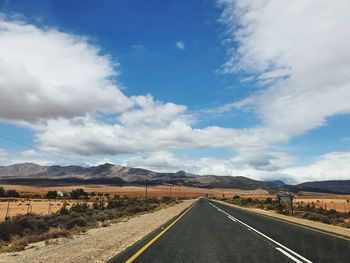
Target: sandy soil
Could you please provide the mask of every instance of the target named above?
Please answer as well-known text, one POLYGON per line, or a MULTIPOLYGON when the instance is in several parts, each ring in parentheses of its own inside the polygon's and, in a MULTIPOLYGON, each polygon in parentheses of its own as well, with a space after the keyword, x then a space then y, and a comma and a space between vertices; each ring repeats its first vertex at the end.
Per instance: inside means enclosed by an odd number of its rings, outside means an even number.
POLYGON ((249 211, 279 219, 290 222, 309 227, 319 230, 327 232, 338 236, 342 236, 348 238, 350 238, 350 229, 331 225, 304 219, 294 217, 285 215, 279 214, 274 211, 268 211, 256 208, 250 208, 242 207, 231 204, 221 201, 216 201, 233 207, 249 211))
POLYGON ((0 262, 17 262, 54 263, 56 262, 61 263, 66 262, 77 263, 104 262, 139 240, 144 236, 151 232, 178 214, 183 210, 191 205, 196 200, 187 200, 177 205, 173 206, 151 213, 140 215, 118 223, 105 227, 91 229, 84 234, 78 235, 71 239, 58 239, 56 244, 45 245, 43 241, 30 245, 33 247, 20 252, 4 253, 0 255, 0 262))

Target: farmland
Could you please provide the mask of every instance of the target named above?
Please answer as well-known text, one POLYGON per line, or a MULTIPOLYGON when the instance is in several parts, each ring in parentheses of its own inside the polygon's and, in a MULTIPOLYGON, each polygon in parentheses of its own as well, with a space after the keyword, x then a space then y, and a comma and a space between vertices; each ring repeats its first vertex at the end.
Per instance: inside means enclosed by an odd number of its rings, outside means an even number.
POLYGON ((326 210, 330 210, 333 209, 339 212, 347 213, 350 212, 350 195, 332 195, 328 196, 300 196, 295 199, 294 202, 295 203, 299 205, 304 206, 308 204, 313 205, 317 208, 322 208, 326 210))
MULTIPOLYGON (((43 187, 16 185, 2 185, 7 190, 16 189, 18 193, 26 198, 0 198, 0 221, 4 220, 6 216, 8 206, 9 208, 8 216, 12 216, 20 214, 26 214, 30 212, 35 214, 46 215, 57 212, 66 202, 68 208, 74 204, 84 202, 91 206, 94 200, 82 201, 84 200, 58 199, 51 200, 43 198, 48 191, 55 191, 70 192, 77 188, 81 188, 88 193, 95 193, 97 197, 90 197, 94 199, 100 198, 105 199, 108 197, 121 196, 145 198, 146 192, 145 187, 130 186, 120 187, 116 186, 94 185, 48 187, 43 187)), ((263 190, 255 190, 247 191, 231 189, 205 189, 189 187, 165 186, 158 186, 154 187, 147 187, 147 198, 158 197, 169 197, 170 195, 174 198, 192 198, 205 195, 219 197, 223 196, 230 198, 238 194, 250 196, 254 196, 257 198, 266 198, 267 192, 263 190)))
MULTIPOLYGON (((57 199, 51 200, 43 198, 48 191, 55 191, 70 192, 77 188, 82 188, 87 192, 102 196, 106 195, 110 196, 145 197, 146 193, 146 187, 130 186, 121 187, 117 186, 97 185, 65 186, 46 186, 42 187, 36 186, 12 185, 2 185, 7 190, 16 189, 24 198, 4 198, 0 199, 0 221, 4 220, 9 206, 8 216, 13 216, 19 214, 24 214, 31 212, 36 214, 45 215, 56 212, 66 203, 68 208, 77 203, 85 202, 91 207, 93 200, 84 201, 80 200, 64 199, 57 199)), ((149 186, 147 189, 147 195, 149 198, 156 197, 166 197, 171 196, 175 198, 192 198, 207 195, 211 197, 231 199, 237 194, 243 198, 251 198, 260 200, 264 200, 268 197, 275 199, 275 195, 270 195, 264 190, 258 190, 222 189, 218 188, 214 189, 207 189, 190 187, 166 186, 149 186)), ((326 210, 334 209, 339 212, 350 212, 350 195, 305 195, 301 196, 296 196, 293 203, 301 206, 312 205, 317 208, 321 207, 326 210)))

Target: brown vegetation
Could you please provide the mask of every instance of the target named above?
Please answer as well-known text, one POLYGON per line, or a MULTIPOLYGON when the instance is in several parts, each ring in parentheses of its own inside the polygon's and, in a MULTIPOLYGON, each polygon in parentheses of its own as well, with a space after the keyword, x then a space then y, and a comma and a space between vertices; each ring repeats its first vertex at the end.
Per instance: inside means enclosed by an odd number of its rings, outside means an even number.
POLYGON ((5 251, 23 250, 29 243, 60 237, 67 237, 73 233, 82 231, 87 228, 99 226, 100 225, 106 227, 108 224, 107 220, 111 220, 140 213, 157 210, 166 205, 172 204, 179 201, 174 199, 166 198, 148 198, 147 200, 139 198, 114 197, 107 200, 94 201, 91 206, 86 202, 73 204, 69 209, 64 203, 58 211, 49 215, 38 215, 33 213, 29 213, 25 215, 19 215, 11 217, 0 223, 0 250, 5 251))

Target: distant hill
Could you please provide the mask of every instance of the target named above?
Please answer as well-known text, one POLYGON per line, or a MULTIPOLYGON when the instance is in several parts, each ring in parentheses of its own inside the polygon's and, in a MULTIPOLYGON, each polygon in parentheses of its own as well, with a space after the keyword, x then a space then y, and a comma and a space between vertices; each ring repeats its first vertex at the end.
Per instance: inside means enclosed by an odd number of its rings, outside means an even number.
POLYGON ((325 190, 348 194, 350 193, 350 180, 329 180, 327 181, 320 181, 308 182, 297 185, 298 187, 303 188, 312 188, 316 190, 319 189, 319 191, 323 191, 325 190))
POLYGON ((286 185, 282 180, 273 180, 271 181, 264 181, 267 183, 271 185, 281 186, 286 185))
POLYGON ((88 167, 76 166, 61 166, 57 165, 49 166, 42 166, 31 163, 23 163, 6 166, 0 166, 0 184, 52 185, 68 185, 91 184, 126 185, 142 185, 146 184, 153 185, 161 185, 168 184, 208 188, 226 188, 250 190, 259 189, 264 189, 272 193, 279 191, 285 191, 296 192, 301 191, 318 192, 341 193, 350 193, 350 181, 335 181, 313 182, 296 185, 286 185, 281 181, 272 181, 266 182, 255 180, 241 176, 227 176, 205 175, 201 176, 181 171, 174 173, 159 173, 144 169, 127 167, 105 163, 101 165, 88 167))

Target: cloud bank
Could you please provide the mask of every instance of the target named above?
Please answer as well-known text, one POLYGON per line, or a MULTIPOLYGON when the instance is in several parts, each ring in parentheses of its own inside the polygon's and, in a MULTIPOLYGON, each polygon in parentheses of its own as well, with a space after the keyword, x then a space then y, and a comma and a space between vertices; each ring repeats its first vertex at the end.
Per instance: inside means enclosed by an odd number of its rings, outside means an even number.
POLYGON ((326 123, 327 117, 350 112, 350 46, 346 43, 350 42, 349 17, 350 2, 345 0, 330 1, 322 0, 304 1, 300 0, 292 1, 284 0, 280 1, 268 0, 260 1, 224 0, 219 2, 224 8, 220 21, 227 27, 229 34, 237 45, 237 48, 229 49, 227 62, 223 66, 222 71, 226 73, 244 72, 251 75, 262 88, 255 94, 241 102, 237 102, 232 106, 248 107, 255 112, 266 126, 284 133, 289 137, 301 135, 312 129, 322 126, 326 123))

